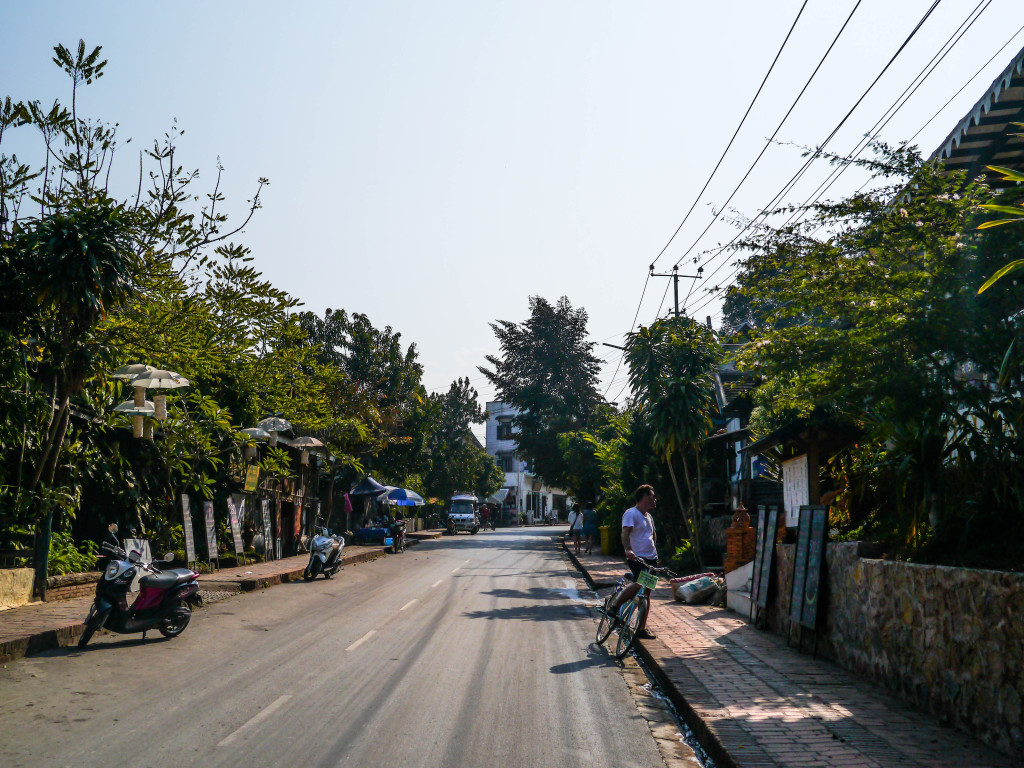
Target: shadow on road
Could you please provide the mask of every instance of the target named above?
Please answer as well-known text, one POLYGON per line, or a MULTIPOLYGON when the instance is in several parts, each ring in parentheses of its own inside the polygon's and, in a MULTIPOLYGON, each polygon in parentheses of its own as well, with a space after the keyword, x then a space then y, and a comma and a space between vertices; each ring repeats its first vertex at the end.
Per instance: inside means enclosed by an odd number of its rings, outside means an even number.
POLYGON ((570 674, 594 667, 616 668, 621 666, 613 657, 599 646, 592 643, 587 649, 587 658, 552 666, 549 671, 553 674, 570 674))

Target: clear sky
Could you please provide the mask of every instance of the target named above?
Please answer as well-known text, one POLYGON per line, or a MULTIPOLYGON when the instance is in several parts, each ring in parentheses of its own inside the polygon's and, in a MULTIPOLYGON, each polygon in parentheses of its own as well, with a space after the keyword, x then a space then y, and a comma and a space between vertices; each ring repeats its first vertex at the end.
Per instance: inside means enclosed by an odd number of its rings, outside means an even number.
MULTIPOLYGON (((568 299, 589 311, 592 339, 620 344, 637 311, 648 270, 696 198, 763 78, 804 0, 737 0, 727 3, 573 0, 373 2, 0 2, 0 96, 48 101, 68 96, 67 84, 49 56, 56 43, 102 45, 109 62, 106 76, 85 91, 81 111, 120 124, 120 135, 135 141, 117 160, 128 183, 138 147, 162 136, 175 119, 185 131, 178 157, 210 184, 219 157, 230 208, 240 212, 260 176, 270 178, 262 209, 241 237, 268 278, 320 313, 327 307, 366 312, 376 326, 390 325, 419 348, 428 389, 441 390, 454 378, 469 375, 484 401, 494 394, 475 367, 497 348, 488 322, 525 319, 529 295, 568 299)), ((890 142, 910 138, 1024 23, 1021 0, 943 0, 828 147, 845 152, 882 116, 975 8, 982 14, 880 135, 890 142)), ((777 136, 781 142, 818 145, 863 94, 934 0, 862 0, 848 27, 777 136)), ((730 152, 679 235, 658 262, 659 271, 671 269, 720 209, 786 112, 857 0, 809 0, 788 44, 730 152)), ((772 146, 729 204, 743 214, 756 214, 803 163, 799 148, 772 146)), ((1024 43, 1021 33, 915 139, 925 151, 933 151, 1024 43)), ((624 379, 615 349, 597 347, 606 364, 601 387, 609 399, 621 398, 624 379)), ((652 278, 640 307, 639 323, 654 319, 668 281, 652 278)), ((734 227, 719 220, 681 266, 692 272, 692 257, 732 236, 734 227)), ((830 170, 817 163, 787 199, 802 202, 830 170)), ((717 315, 718 305, 699 290, 686 303, 695 316, 717 315)), ((864 180, 850 173, 831 192, 850 192, 864 180)), ((703 256, 709 272, 723 262, 703 256)))

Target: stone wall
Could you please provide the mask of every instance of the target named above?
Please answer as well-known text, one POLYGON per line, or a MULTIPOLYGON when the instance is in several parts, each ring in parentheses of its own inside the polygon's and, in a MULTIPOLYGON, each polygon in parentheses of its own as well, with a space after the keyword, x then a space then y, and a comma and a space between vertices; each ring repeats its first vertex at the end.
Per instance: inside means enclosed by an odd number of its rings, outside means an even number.
MULTIPOLYGON (((906 700, 1024 762, 1024 574, 925 565, 859 558, 857 543, 837 543, 826 546, 825 616, 818 615, 817 651, 845 667, 880 682, 906 700)), ((770 629, 788 636, 794 546, 784 545, 778 548, 775 589, 767 617, 770 629)), ((811 633, 805 632, 804 649, 809 651, 813 642, 811 633)), ((800 630, 792 628, 793 644, 797 642, 800 630)))
POLYGON ((94 595, 96 589, 96 584, 102 576, 102 572, 88 572, 49 577, 43 601, 50 602, 94 595))

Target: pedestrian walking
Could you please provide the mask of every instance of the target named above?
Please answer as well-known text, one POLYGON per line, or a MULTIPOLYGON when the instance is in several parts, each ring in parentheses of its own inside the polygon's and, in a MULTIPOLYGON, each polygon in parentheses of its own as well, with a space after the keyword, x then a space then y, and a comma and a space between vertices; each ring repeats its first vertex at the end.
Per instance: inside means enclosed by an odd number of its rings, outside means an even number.
POLYGON ((583 521, 582 533, 585 539, 585 554, 591 554, 598 531, 597 520, 597 513, 593 508, 588 507, 582 511, 582 523, 583 521))
POLYGON ((583 527, 583 516, 580 510, 580 504, 575 504, 569 516, 569 521, 570 533, 573 543, 574 553, 579 556, 581 548, 581 538, 583 527))

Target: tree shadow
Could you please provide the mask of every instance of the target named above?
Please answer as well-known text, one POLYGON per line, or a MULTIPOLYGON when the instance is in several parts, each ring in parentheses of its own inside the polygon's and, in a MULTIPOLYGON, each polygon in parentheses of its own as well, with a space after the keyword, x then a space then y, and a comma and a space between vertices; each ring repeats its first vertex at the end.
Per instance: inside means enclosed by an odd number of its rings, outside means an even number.
POLYGON ((585 606, 577 604, 543 604, 470 611, 464 612, 463 616, 473 619, 502 620, 544 621, 576 621, 590 617, 590 612, 585 606))

